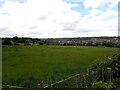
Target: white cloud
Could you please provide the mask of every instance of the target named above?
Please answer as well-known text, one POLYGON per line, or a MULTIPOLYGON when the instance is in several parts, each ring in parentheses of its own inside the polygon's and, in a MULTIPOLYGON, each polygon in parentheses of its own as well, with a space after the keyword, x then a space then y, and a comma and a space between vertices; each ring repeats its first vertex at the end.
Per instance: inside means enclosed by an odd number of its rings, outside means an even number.
POLYGON ((84 4, 85 8, 94 8, 103 7, 105 4, 105 2, 106 4, 108 0, 85 0, 84 4))
POLYGON ((118 12, 116 11, 111 10, 107 10, 106 12, 101 14, 97 19, 101 20, 104 19, 109 18, 110 20, 110 16, 118 17, 118 12))
POLYGON ((111 8, 116 7, 114 6, 118 5, 118 3, 120 0, 110 0, 108 1, 112 3, 108 6, 111 8))
MULTIPOLYGON (((75 32, 83 32, 84 34, 84 36, 117 36, 118 34, 118 18, 117 17, 115 18, 110 19, 106 21, 102 20, 104 19, 98 20, 100 19, 94 19, 94 17, 90 18, 92 17, 88 17, 90 16, 88 15, 83 18, 82 19, 80 22, 80 23, 77 24, 77 31, 75 32)), ((96 18, 101 18, 99 17, 98 17, 96 18)))
POLYGON ((80 13, 73 11, 69 8, 79 6, 76 4, 68 4, 64 2, 61 0, 38 0, 34 1, 32 0, 28 0, 28 2, 23 4, 22 4, 18 2, 11 2, 7 1, 3 7, 3 8, 0 9, 0 13, 5 13, 3 12, 10 14, 8 15, 0 15, 0 27, 5 27, 11 30, 17 35, 30 35, 30 34, 34 37, 57 37, 56 31, 57 32, 61 33, 61 31, 65 29, 63 28, 66 28, 66 26, 62 24, 66 24, 68 23, 73 24, 81 17, 80 13), (41 34, 38 36, 33 35, 36 31, 37 32, 41 34), (37 27, 35 28, 33 30, 33 27, 37 27), (30 33, 34 33, 32 34, 30 33))
POLYGON ((69 7, 78 7, 80 5, 78 4, 73 4, 69 3, 69 5, 68 3, 69 7))
POLYGON ((102 11, 95 9, 93 9, 89 11, 91 16, 93 17, 97 15, 102 13, 102 11))
POLYGON ((84 3, 85 8, 99 8, 104 6, 105 4, 110 3, 109 6, 111 8, 115 7, 118 3, 119 0, 85 0, 84 3))
MULTIPOLYGON (((14 35, 21 36, 45 38, 52 37, 74 37, 87 36, 91 36, 112 35, 116 35, 117 25, 117 20, 116 18, 105 21, 103 20, 111 15, 116 16, 117 14, 117 12, 110 10, 106 11, 108 12, 103 12, 99 10, 95 9, 89 11, 90 14, 83 17, 80 16, 82 15, 78 12, 71 10, 71 7, 77 7, 80 5, 76 4, 72 4, 64 2, 61 0, 28 0, 28 1, 23 4, 22 4, 18 2, 13 2, 7 1, 0 9, 0 13, 8 13, 6 14, 0 14, 0 32, 2 32, 2 36, 10 36, 14 35), (99 16, 95 16, 98 14, 100 14, 99 16), (115 32, 115 34, 112 33, 115 32), (8 31, 8 35, 7 33, 8 31)), ((98 6, 93 6, 96 7, 98 6)))
POLYGON ((118 13, 119 12, 115 11, 109 9, 105 12, 95 9, 91 9, 93 10, 90 10, 88 15, 84 16, 77 25, 76 33, 77 32, 83 32, 83 36, 117 36, 118 34, 118 13), (112 18, 110 17, 113 16, 112 18))

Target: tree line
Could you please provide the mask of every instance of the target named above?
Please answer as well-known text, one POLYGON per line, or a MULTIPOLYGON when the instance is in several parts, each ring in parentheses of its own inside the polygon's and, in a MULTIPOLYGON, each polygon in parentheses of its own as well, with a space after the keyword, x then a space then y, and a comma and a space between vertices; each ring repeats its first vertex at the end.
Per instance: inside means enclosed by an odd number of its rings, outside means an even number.
POLYGON ((46 39, 32 38, 18 37, 16 36, 12 38, 2 38, 2 45, 19 45, 30 46, 34 45, 38 46, 41 45, 51 45, 66 46, 99 46, 114 47, 120 47, 119 40, 118 42, 118 37, 91 37, 75 38, 50 38, 46 39))

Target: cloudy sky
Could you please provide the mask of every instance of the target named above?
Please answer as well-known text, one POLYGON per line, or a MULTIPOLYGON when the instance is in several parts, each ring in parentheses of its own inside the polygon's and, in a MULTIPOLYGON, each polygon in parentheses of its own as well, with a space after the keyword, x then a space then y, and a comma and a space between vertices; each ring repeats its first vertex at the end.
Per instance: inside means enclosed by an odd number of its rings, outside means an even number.
POLYGON ((118 34, 118 0, 0 0, 0 36, 5 37, 11 37, 15 36, 24 37, 43 38, 51 38, 70 37, 81 37, 100 36, 117 36, 118 34))

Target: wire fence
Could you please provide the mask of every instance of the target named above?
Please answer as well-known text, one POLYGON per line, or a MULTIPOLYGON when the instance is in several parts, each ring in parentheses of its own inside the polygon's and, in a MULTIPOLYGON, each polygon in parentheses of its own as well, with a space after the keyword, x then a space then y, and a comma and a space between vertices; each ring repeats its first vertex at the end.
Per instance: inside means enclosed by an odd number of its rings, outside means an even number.
MULTIPOLYGON (((87 68, 86 73, 83 74, 81 73, 76 74, 68 77, 57 82, 54 83, 53 84, 51 79, 50 82, 51 84, 45 86, 44 82, 43 81, 39 84, 38 84, 35 86, 39 89, 50 88, 52 88, 52 86, 57 85, 63 83, 68 80, 71 79, 72 79, 76 77, 81 75, 82 77, 83 75, 83 78, 81 77, 78 79, 80 83, 81 87, 86 88, 88 88, 89 82, 89 78, 91 78, 89 74, 90 72, 88 70, 87 68), (84 86, 81 85, 84 83, 84 86), (82 79, 83 79, 83 80, 82 81, 82 79)), ((23 87, 17 86, 7 85, 3 85, 3 86, 13 88, 27 89, 34 89, 32 88, 23 87)), ((97 81, 100 77, 100 75, 94 76, 93 72, 91 76, 94 78, 90 80, 92 80, 92 84, 93 82, 97 82, 97 81)), ((78 83, 77 86, 78 88, 78 83)), ((77 84, 77 81, 76 82, 77 84)))
POLYGON ((32 89, 30 88, 17 86, 7 85, 3 85, 3 87, 15 88, 22 89, 32 89))
POLYGON ((69 77, 61 80, 52 84, 51 82, 51 84, 44 87, 45 88, 47 88, 54 85, 61 83, 70 79, 79 75, 81 74, 77 74, 73 76, 71 76, 69 77))

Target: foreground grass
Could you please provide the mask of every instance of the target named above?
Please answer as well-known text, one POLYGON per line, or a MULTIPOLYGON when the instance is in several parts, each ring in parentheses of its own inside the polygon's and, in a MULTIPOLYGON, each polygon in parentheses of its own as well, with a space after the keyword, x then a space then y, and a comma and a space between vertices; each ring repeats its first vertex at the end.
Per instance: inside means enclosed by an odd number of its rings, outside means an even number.
POLYGON ((44 81, 45 85, 50 84, 51 80, 53 82, 55 82, 70 76, 83 71, 87 68, 88 68, 91 63, 95 60, 104 60, 107 58, 105 57, 111 56, 116 53, 117 53, 118 49, 117 48, 99 47, 93 47, 75 46, 68 46, 70 47, 64 46, 3 46, 3 58, 2 56, 3 62, 2 61, 3 67, 3 85, 15 85, 19 86, 36 88, 37 84, 42 81, 44 81))

